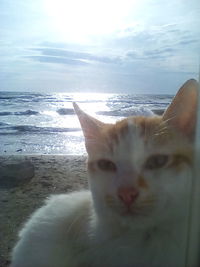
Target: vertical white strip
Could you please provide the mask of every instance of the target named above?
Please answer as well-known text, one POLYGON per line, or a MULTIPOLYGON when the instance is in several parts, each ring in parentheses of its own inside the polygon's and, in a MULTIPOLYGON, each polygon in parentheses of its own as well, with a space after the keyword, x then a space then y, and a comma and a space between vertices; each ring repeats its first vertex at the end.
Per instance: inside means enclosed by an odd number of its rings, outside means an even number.
MULTIPOLYGON (((188 267, 199 267, 200 265, 200 87, 199 89, 198 100, 197 123, 196 135, 195 146, 195 153, 194 172, 191 191, 190 208, 188 216, 189 216, 188 235, 188 241, 186 255, 186 262, 185 266, 188 267)), ((200 82, 200 70, 199 72, 199 84, 200 82)))

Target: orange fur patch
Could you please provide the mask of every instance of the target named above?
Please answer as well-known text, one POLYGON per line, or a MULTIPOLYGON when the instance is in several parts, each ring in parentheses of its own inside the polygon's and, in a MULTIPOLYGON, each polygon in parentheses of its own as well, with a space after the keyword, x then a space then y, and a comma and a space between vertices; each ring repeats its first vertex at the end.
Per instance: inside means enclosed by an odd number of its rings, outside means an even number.
POLYGON ((87 163, 87 167, 89 171, 90 170, 92 172, 96 171, 95 162, 91 161, 87 163))
POLYGON ((138 179, 138 183, 139 187, 140 187, 144 189, 148 189, 148 185, 143 176, 139 175, 138 179))
POLYGON ((113 196, 109 195, 111 194, 106 194, 108 195, 105 195, 105 201, 108 205, 112 204, 114 200, 113 196))
POLYGON ((188 166, 192 166, 193 159, 193 155, 191 151, 187 151, 187 153, 181 152, 183 153, 179 152, 179 154, 175 154, 173 157, 172 163, 171 163, 169 167, 171 167, 177 170, 178 171, 180 171, 185 168, 185 164, 190 165, 188 166))
MULTIPOLYGON (((193 160, 191 143, 188 143, 187 137, 185 137, 174 128, 168 125, 160 116, 150 117, 137 116, 135 117, 130 117, 117 122, 114 124, 104 124, 100 129, 100 133, 97 139, 99 141, 96 145, 96 152, 100 149, 104 150, 104 152, 114 154, 116 146, 119 144, 120 140, 124 138, 126 134, 130 131, 137 131, 145 143, 151 141, 152 145, 158 147, 162 146, 166 146, 173 140, 178 140, 180 141, 183 136, 183 150, 184 150, 184 146, 186 151, 180 151, 174 153, 174 157, 173 162, 168 166, 179 170, 186 165, 182 163, 187 163, 191 165, 193 160)), ((146 188, 148 186, 144 179, 140 177, 138 180, 139 186, 146 188)), ((88 162, 88 169, 91 171, 96 171, 95 162, 88 162)))
POLYGON ((134 131, 129 126, 131 122, 135 128, 136 131, 139 131, 140 136, 146 141, 150 138, 156 137, 156 134, 160 132, 165 125, 163 125, 163 123, 162 118, 158 116, 154 117, 148 117, 139 116, 135 117, 130 117, 117 122, 114 124, 105 124, 105 125, 102 129, 101 135, 104 143, 106 143, 112 154, 114 150, 114 146, 119 144, 121 138, 125 137, 125 135, 130 131, 134 131))
POLYGON ((117 122, 115 123, 117 124, 110 124, 105 127, 103 131, 103 135, 104 134, 116 141, 116 143, 118 142, 119 138, 125 136, 129 131, 129 123, 132 122, 136 129, 139 129, 140 131, 141 136, 147 136, 152 134, 159 130, 159 126, 160 126, 162 122, 162 118, 157 116, 158 117, 148 117, 139 116, 135 117, 130 117, 117 122))

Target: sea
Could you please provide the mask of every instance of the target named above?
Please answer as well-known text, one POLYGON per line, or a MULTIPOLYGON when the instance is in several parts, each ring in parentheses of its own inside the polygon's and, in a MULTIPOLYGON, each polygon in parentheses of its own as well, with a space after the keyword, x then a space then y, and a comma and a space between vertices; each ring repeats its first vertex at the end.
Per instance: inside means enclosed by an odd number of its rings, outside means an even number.
POLYGON ((0 155, 25 154, 56 154, 79 155, 86 154, 83 135, 80 126, 79 122, 73 110, 72 102, 76 102, 82 110, 102 121, 111 123, 129 116, 142 115, 149 116, 162 114, 173 98, 173 95, 121 94, 87 93, 44 93, 22 92, 12 92, 0 91, 0 155))

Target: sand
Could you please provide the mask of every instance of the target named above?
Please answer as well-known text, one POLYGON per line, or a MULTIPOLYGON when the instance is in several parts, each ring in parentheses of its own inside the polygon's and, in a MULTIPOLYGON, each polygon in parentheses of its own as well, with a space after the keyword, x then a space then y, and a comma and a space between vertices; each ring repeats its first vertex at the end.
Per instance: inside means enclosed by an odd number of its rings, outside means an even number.
POLYGON ((31 155, 17 156, 11 155, 13 156, 0 156, 0 177, 2 178, 6 168, 9 170, 11 165, 6 166, 7 163, 11 162, 17 164, 21 162, 27 162, 34 167, 34 172, 21 182, 17 182, 11 179, 11 180, 8 184, 2 183, 2 179, 0 181, 0 266, 3 267, 9 266, 10 260, 10 253, 17 239, 17 234, 22 225, 30 216, 32 212, 42 205, 45 199, 52 194, 67 193, 73 191, 88 188, 86 168, 86 157, 82 156, 47 155, 31 155), (2 165, 4 169, 3 168, 4 172, 1 170, 2 165))

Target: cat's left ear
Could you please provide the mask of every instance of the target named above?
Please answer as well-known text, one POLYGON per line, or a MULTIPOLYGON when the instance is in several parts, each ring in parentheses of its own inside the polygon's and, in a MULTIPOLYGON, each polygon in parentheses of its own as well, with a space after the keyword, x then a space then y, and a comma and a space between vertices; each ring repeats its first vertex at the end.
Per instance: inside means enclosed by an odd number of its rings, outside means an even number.
POLYGON ((81 125, 85 138, 89 138, 93 136, 97 136, 100 129, 104 126, 105 126, 105 123, 102 122, 85 113, 84 111, 80 109, 78 105, 74 102, 73 101, 73 105, 75 112, 77 115, 81 125))
POLYGON ((85 142, 86 148, 88 152, 92 150, 98 142, 101 137, 101 130, 106 124, 96 119, 82 111, 76 103, 73 103, 73 105, 75 112, 77 115, 81 125, 85 139, 85 142))
POLYGON ((194 136, 196 123, 197 113, 197 108, 198 102, 197 104, 198 96, 198 88, 199 86, 197 81, 193 79, 191 79, 184 83, 183 85, 179 90, 169 106, 163 115, 163 120, 167 122, 167 123, 180 131, 190 137, 194 136))

